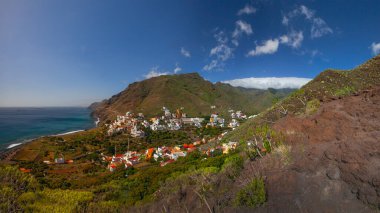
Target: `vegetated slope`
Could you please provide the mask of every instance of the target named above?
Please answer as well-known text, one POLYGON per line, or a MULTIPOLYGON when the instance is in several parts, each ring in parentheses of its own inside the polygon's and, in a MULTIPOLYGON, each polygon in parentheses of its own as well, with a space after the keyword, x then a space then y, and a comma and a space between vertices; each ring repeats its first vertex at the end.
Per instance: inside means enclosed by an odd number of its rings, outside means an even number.
MULTIPOLYGON (((380 86, 380 54, 355 69, 348 71, 326 70, 312 81, 285 99, 261 114, 257 118, 250 120, 238 128, 228 136, 228 140, 253 140, 253 128, 268 123, 274 130, 283 134, 285 138, 284 143, 288 151, 268 155, 257 161, 246 163, 245 168, 256 168, 255 173, 264 177, 267 195, 267 202, 256 210, 260 212, 276 211, 289 212, 370 212, 380 208, 380 86)), ((241 178, 253 175, 246 171, 241 174, 241 178)))
POLYGON ((141 112, 148 116, 154 116, 160 113, 163 106, 167 107, 173 111, 184 106, 184 111, 191 116, 207 115, 214 111, 222 113, 227 113, 227 109, 242 110, 246 113, 251 114, 258 113, 272 104, 273 100, 285 97, 291 90, 287 89, 281 90, 270 90, 248 89, 233 87, 228 84, 218 83, 214 84, 205 80, 197 73, 190 73, 188 74, 159 76, 139 82, 132 83, 123 91, 107 100, 100 103, 94 103, 89 107, 94 110, 94 115, 100 117, 101 121, 105 121, 108 119, 112 119, 119 114, 123 114, 128 111, 137 112, 141 112), (216 106, 216 109, 211 109, 212 104, 216 106))
POLYGON ((356 94, 360 91, 369 89, 378 85, 380 85, 380 54, 359 66, 351 70, 346 71, 329 69, 322 72, 317 77, 289 96, 263 112, 258 117, 249 120, 227 137, 233 140, 248 139, 250 135, 248 130, 253 127, 259 124, 273 124, 279 119, 288 115, 301 115, 309 113, 310 110, 313 110, 313 105, 318 105, 321 103, 326 102, 347 96, 356 94))

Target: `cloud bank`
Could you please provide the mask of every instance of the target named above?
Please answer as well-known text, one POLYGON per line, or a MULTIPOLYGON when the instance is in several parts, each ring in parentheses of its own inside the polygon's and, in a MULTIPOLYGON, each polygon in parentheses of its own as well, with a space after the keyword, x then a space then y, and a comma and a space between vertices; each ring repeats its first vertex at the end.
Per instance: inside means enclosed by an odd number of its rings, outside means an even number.
POLYGON ((252 77, 250 78, 244 78, 231 80, 223 81, 223 83, 227 83, 231 85, 236 87, 238 86, 246 88, 266 89, 271 88, 277 89, 286 88, 292 88, 296 89, 301 87, 313 79, 306 78, 290 77, 274 77, 256 78, 252 77))

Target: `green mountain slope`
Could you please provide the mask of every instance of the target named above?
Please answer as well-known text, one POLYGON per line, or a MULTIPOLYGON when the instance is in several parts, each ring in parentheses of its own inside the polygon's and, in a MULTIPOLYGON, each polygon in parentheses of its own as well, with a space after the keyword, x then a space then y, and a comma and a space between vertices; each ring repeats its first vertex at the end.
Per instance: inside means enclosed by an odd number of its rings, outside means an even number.
POLYGON ((163 106, 167 107, 173 111, 178 108, 183 107, 185 112, 190 116, 198 116, 207 115, 215 111, 225 115, 229 109, 240 110, 248 114, 255 114, 270 106, 273 101, 284 97, 292 91, 291 89, 275 90, 270 90, 248 89, 238 87, 234 87, 228 84, 218 83, 214 84, 205 80, 198 73, 190 73, 188 74, 159 76, 139 82, 132 83, 123 91, 107 100, 100 103, 95 103, 90 106, 93 110, 94 116, 100 117, 101 121, 112 119, 119 114, 123 114, 128 111, 137 112, 141 112, 148 117, 160 114, 163 106), (215 105, 217 109, 211 109, 211 105, 215 105))

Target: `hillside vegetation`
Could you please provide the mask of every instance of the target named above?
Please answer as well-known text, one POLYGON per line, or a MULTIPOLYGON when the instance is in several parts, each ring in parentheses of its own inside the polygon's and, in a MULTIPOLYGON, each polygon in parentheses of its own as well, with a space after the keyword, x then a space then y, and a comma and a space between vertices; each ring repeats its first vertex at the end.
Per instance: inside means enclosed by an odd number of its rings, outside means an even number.
POLYGON ((228 139, 235 140, 250 139, 249 128, 262 124, 273 124, 279 119, 284 117, 287 115, 293 115, 302 116, 316 111, 320 103, 342 98, 343 97, 356 94, 360 91, 370 89, 380 84, 380 54, 359 66, 351 70, 337 70, 329 69, 324 71, 311 81, 298 90, 294 91, 291 95, 280 101, 273 106, 264 111, 257 117, 249 120, 238 128, 228 136, 228 139))
POLYGON ((289 89, 276 90, 272 89, 268 90, 251 89, 247 89, 239 87, 234 87, 228 84, 218 83, 214 84, 205 80, 197 73, 187 73, 189 74, 159 76, 139 82, 132 83, 123 91, 102 102, 93 104, 89 107, 95 112, 93 114, 100 117, 101 121, 112 120, 119 114, 125 114, 128 110, 136 113, 141 112, 146 116, 151 117, 160 114, 163 106, 167 107, 173 111, 176 109, 183 107, 185 112, 190 116, 201 116, 208 115, 213 112, 218 112, 226 116, 228 109, 241 110, 247 114, 255 114, 272 105, 273 102, 282 98, 289 94, 293 90, 289 89), (211 110, 210 106, 217 106, 211 110))

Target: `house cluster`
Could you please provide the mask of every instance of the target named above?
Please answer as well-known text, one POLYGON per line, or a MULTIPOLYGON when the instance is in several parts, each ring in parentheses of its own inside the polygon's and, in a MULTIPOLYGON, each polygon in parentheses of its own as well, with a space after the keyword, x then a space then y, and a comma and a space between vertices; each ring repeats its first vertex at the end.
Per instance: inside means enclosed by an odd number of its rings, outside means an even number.
POLYGON ((153 160, 157 162, 160 162, 160 166, 164 166, 171 163, 179 159, 177 158, 186 157, 190 153, 196 150, 198 150, 210 157, 214 156, 218 153, 225 154, 229 153, 229 151, 234 150, 238 146, 238 142, 229 142, 215 147, 211 147, 204 149, 200 148, 202 144, 206 143, 205 139, 200 141, 195 141, 194 143, 188 144, 179 145, 172 147, 163 146, 155 148, 151 148, 144 150, 140 152, 134 151, 128 151, 123 154, 116 154, 111 157, 101 154, 103 161, 108 162, 107 168, 113 173, 117 168, 124 168, 126 169, 134 166, 144 161, 149 161, 153 160))
POLYGON ((225 119, 220 117, 218 113, 213 113, 210 115, 210 119, 208 123, 207 122, 207 126, 216 127, 214 126, 224 127, 225 119))
POLYGON ((182 113, 182 109, 177 109, 175 113, 172 113, 168 108, 164 107, 162 109, 164 115, 151 118, 148 120, 145 119, 143 114, 138 112, 137 116, 130 112, 128 112, 124 115, 117 116, 116 120, 110 124, 106 124, 108 128, 107 133, 111 135, 118 132, 126 131, 131 134, 132 137, 144 137, 145 135, 144 129, 151 129, 152 131, 171 130, 177 130, 181 129, 184 124, 193 125, 199 128, 199 127, 203 126, 201 124, 204 118, 187 118, 186 113, 182 113))
MULTIPOLYGON (((129 133, 133 137, 144 137, 146 129, 149 129, 153 131, 172 130, 177 130, 181 129, 185 125, 192 125, 198 128, 202 128, 202 122, 206 119, 197 117, 193 118, 187 117, 186 113, 183 113, 183 108, 176 110, 174 114, 166 107, 162 107, 163 114, 160 116, 153 117, 147 120, 142 113, 135 114, 131 112, 128 112, 124 115, 118 115, 115 121, 111 123, 106 125, 108 129, 107 131, 109 135, 120 132, 125 132, 129 133)), ((224 118, 220 117, 218 113, 213 113, 210 115, 210 119, 206 126, 211 127, 223 127, 227 126, 231 128, 235 128, 239 126, 239 120, 247 119, 247 115, 246 115, 241 111, 228 110, 231 116, 231 120, 226 126, 226 122, 224 118)), ((215 105, 210 107, 214 109, 215 105)))
POLYGON ((134 151, 129 151, 124 154, 116 154, 111 157, 107 156, 102 153, 101 152, 102 160, 108 162, 108 168, 111 172, 115 171, 118 167, 124 166, 126 169, 130 167, 132 167, 140 162, 140 158, 142 157, 142 154, 134 151))
POLYGON ((102 154, 102 160, 108 162, 108 169, 112 172, 118 168, 123 167, 126 169, 132 167, 137 164, 143 161, 149 161, 153 159, 156 161, 160 161, 160 166, 164 166, 169 163, 176 161, 180 157, 184 157, 193 149, 189 149, 188 144, 186 149, 185 143, 183 146, 168 147, 164 146, 155 148, 150 148, 146 150, 139 152, 133 151, 129 151, 123 154, 116 154, 111 157, 102 154))
POLYGON ((238 111, 234 112, 234 110, 229 110, 230 115, 231 113, 231 118, 234 119, 247 119, 247 117, 242 111, 238 111))
POLYGON ((231 117, 231 121, 228 125, 228 127, 233 128, 233 129, 239 126, 240 125, 238 121, 238 120, 242 120, 247 119, 247 115, 246 115, 241 111, 236 111, 235 113, 235 111, 231 109, 231 110, 227 111, 230 113, 231 117))
POLYGON ((150 124, 144 119, 144 115, 142 113, 138 113, 135 117, 134 113, 128 112, 123 116, 124 115, 118 115, 115 121, 110 124, 105 124, 108 128, 107 134, 111 135, 115 133, 123 131, 127 131, 134 137, 143 137, 145 134, 143 130, 140 128, 143 126, 149 126, 150 124))

